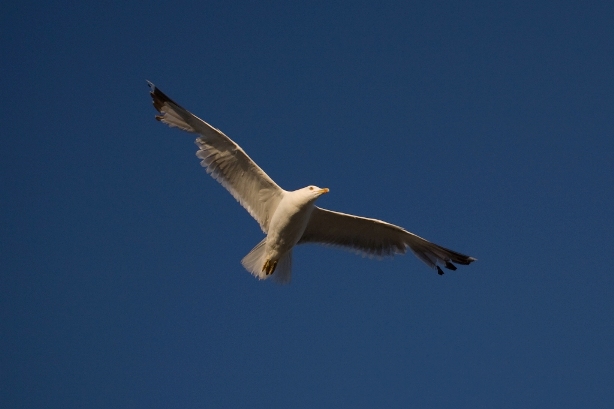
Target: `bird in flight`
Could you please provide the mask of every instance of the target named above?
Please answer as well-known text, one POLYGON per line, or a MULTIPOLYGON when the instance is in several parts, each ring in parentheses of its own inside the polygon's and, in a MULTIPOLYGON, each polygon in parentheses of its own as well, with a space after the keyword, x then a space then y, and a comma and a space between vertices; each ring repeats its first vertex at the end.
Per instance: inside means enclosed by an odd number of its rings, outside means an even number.
POLYGON ((315 243, 342 247, 363 255, 380 257, 406 253, 408 248, 423 262, 443 276, 442 267, 452 270, 458 269, 453 263, 468 265, 476 259, 430 242, 398 226, 379 220, 332 211, 315 206, 316 200, 322 195, 328 193, 329 189, 311 185, 294 191, 286 191, 279 186, 247 155, 243 149, 222 132, 194 115, 172 100, 148 80, 154 107, 160 113, 155 118, 162 123, 199 135, 195 142, 199 149, 196 155, 207 172, 231 193, 259 224, 266 237, 259 243, 242 259, 241 263, 251 274, 260 279, 272 278, 282 284, 289 283, 291 276, 293 247, 298 244, 315 243))

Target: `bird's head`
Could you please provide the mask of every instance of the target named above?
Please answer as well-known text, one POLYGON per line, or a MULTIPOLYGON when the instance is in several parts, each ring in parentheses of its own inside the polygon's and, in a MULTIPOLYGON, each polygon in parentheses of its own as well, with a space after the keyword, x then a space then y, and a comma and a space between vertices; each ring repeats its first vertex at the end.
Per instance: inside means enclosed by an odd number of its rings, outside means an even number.
POLYGON ((329 188, 320 188, 316 186, 311 185, 301 189, 300 188, 301 195, 306 197, 308 201, 314 201, 319 197, 324 194, 329 192, 329 188))

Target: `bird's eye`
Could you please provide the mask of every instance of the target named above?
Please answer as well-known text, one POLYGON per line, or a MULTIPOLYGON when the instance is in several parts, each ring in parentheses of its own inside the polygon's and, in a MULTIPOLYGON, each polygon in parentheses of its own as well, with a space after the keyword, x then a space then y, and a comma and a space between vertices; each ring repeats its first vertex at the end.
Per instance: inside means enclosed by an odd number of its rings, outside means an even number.
POLYGON ((311 187, 310 185, 309 190, 313 190, 314 189, 312 185, 311 187))

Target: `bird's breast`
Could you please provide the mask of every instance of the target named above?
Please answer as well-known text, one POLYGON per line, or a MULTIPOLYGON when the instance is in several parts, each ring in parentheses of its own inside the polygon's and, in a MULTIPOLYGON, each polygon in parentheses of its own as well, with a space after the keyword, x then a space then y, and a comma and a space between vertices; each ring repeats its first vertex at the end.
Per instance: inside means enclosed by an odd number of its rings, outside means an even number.
POLYGON ((267 239, 267 249, 280 255, 290 250, 299 241, 303 234, 313 210, 313 203, 302 206, 286 201, 282 200, 278 206, 271 220, 269 227, 267 239))

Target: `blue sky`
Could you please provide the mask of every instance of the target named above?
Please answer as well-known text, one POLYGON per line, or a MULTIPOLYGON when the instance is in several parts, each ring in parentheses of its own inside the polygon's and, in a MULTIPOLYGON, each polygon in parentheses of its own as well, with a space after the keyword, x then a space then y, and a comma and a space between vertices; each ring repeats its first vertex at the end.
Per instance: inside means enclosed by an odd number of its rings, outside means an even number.
POLYGON ((274 2, 22 2, 4 5, 0 21, 0 83, 3 95, 0 171, 0 403, 7 408, 324 407, 594 407, 608 407, 614 399, 614 281, 610 261, 614 239, 614 38, 611 2, 274 2), (198 165, 192 136, 156 123, 145 79, 151 80, 172 98, 234 139, 282 187, 293 190, 312 183, 332 190, 317 203, 322 207, 387 220, 444 246, 475 256, 478 262, 440 277, 411 255, 379 261, 324 247, 304 246, 294 252, 293 282, 288 287, 257 281, 239 265, 241 258, 263 237, 256 222, 198 165))

